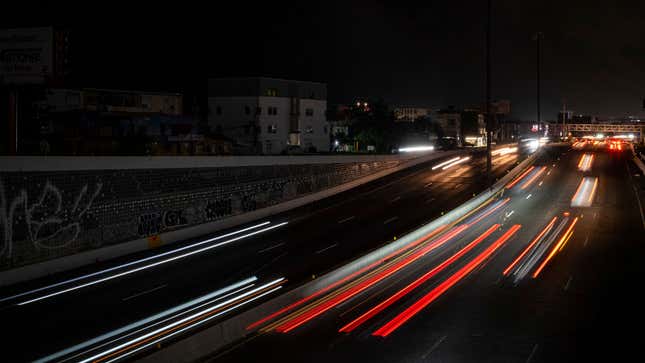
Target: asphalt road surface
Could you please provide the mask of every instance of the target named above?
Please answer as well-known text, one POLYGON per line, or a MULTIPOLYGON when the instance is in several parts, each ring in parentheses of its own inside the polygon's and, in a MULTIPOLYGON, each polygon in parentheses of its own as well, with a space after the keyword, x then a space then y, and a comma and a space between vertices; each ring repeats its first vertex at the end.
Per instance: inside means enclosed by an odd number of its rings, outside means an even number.
MULTIPOLYGON (((3 361, 29 361, 40 358, 176 306, 246 278, 254 276, 263 281, 284 277, 282 288, 289 289, 386 243, 450 210, 484 189, 485 160, 481 154, 447 169, 432 167, 443 160, 414 167, 327 199, 271 218, 151 252, 143 253, 0 289, 0 315, 9 337, 3 352, 3 361)), ((524 157, 513 153, 494 157, 493 172, 498 179, 524 157)), ((270 299, 272 292, 261 298, 270 299)))
POLYGON ((209 362, 245 362, 264 361, 297 362, 508 362, 642 361, 643 300, 640 296, 645 268, 645 223, 640 198, 644 189, 643 177, 633 166, 628 152, 610 151, 603 147, 586 147, 579 150, 559 146, 544 154, 529 172, 506 189, 503 196, 468 218, 435 234, 422 243, 360 276, 259 325, 257 332, 248 338, 204 359, 209 362))

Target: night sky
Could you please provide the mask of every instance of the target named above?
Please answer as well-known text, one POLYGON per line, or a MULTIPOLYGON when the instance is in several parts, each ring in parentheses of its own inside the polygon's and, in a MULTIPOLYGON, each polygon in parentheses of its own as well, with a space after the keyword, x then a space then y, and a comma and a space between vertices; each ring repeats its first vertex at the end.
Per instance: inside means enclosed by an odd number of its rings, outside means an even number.
MULTIPOLYGON (((181 91, 188 95, 205 94, 206 77, 246 76, 261 75, 273 77, 328 82, 330 103, 351 102, 354 97, 384 97, 388 103, 436 107, 480 104, 484 98, 484 57, 485 1, 449 0, 418 3, 373 1, 267 2, 260 6, 247 2, 223 7, 222 2, 169 2, 161 1, 135 5, 133 1, 55 3, 45 7, 14 8, 0 15, 4 27, 56 25, 73 29, 74 84, 81 86, 181 91)), ((536 42, 531 39, 536 31, 543 31, 543 118, 554 119, 563 99, 578 113, 611 116, 642 114, 642 99, 645 95, 645 27, 641 19, 645 13, 645 1, 533 1, 493 0, 493 99, 511 99, 514 118, 535 119, 536 42)))

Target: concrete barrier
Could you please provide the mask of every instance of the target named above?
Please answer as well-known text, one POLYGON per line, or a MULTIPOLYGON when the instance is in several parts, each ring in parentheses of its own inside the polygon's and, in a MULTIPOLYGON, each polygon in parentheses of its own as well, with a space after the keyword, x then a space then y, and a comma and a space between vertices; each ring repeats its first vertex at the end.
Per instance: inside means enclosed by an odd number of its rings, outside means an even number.
MULTIPOLYGON (((463 151, 449 151, 426 154, 406 155, 407 161, 397 166, 380 171, 355 180, 284 202, 227 218, 180 229, 159 234, 158 238, 166 245, 211 234, 217 231, 265 218, 329 197, 405 169, 440 158, 454 155, 463 151)), ((0 286, 26 281, 63 271, 149 249, 151 248, 148 237, 73 254, 63 257, 11 269, 0 272, 0 286)), ((359 159, 376 157, 372 155, 358 156, 359 159)), ((297 157, 299 163, 308 157, 297 157)), ((338 160, 337 156, 329 156, 334 160, 338 160)), ((137 168, 143 166, 137 163, 137 168)), ((345 156, 339 157, 347 160, 345 156)), ((325 163, 329 162, 326 157, 325 163)))
POLYGON ((63 171, 114 170, 122 170, 192 168, 211 168, 257 166, 324 164, 361 162, 410 160, 416 158, 425 153, 402 153, 384 155, 380 154, 298 155, 272 156, 154 156, 150 157, 138 156, 11 156, 0 156, 0 171, 7 172, 40 172, 63 171))
POLYGON ((254 308, 239 314, 142 358, 140 362, 193 362, 254 333, 246 330, 247 326, 284 307, 349 275, 395 251, 441 226, 454 223, 490 198, 504 191, 504 186, 528 167, 533 164, 543 149, 539 150, 526 159, 499 180, 489 189, 472 198, 443 216, 392 242, 314 280, 266 302, 254 308))
POLYGON ((639 157, 635 156, 634 155, 633 160, 634 162, 644 175, 645 175, 645 165, 641 159, 639 157))

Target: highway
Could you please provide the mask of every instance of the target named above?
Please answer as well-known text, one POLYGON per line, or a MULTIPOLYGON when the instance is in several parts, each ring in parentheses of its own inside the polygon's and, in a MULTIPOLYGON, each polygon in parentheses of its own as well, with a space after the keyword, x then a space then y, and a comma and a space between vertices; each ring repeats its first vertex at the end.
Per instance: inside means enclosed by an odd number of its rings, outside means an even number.
MULTIPOLYGON (((212 322, 243 310, 274 295, 299 285, 386 243, 441 215, 483 190, 485 161, 482 154, 464 155, 459 160, 449 157, 405 170, 327 199, 276 216, 198 239, 148 252, 0 289, 0 316, 10 331, 10 342, 3 353, 7 361, 60 360, 70 356, 72 350, 54 354, 79 344, 82 351, 100 342, 92 338, 113 339, 127 326, 130 330, 148 328, 151 317, 182 323, 185 317, 176 315, 201 304, 208 304, 212 311, 212 322)), ((494 157, 493 172, 498 179, 526 155, 510 152, 494 157)))
POLYGON ((206 362, 250 362, 254 361, 311 362, 483 362, 636 361, 642 356, 640 331, 644 322, 640 292, 645 271, 645 223, 640 199, 645 189, 644 177, 632 166, 627 151, 590 145, 572 149, 568 146, 548 148, 531 168, 506 186, 504 193, 457 223, 430 232, 419 241, 342 282, 267 316, 248 327, 251 334, 247 339, 205 358, 206 362))

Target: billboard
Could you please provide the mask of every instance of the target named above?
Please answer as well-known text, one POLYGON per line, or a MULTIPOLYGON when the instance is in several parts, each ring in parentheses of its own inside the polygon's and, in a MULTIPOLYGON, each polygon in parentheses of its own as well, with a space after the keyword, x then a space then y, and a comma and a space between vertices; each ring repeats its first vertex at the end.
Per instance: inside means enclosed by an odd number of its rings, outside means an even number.
POLYGON ((53 62, 53 50, 54 30, 50 27, 42 28, 30 28, 10 29, 0 30, 0 82, 7 84, 19 84, 42 83, 52 74, 53 62))

